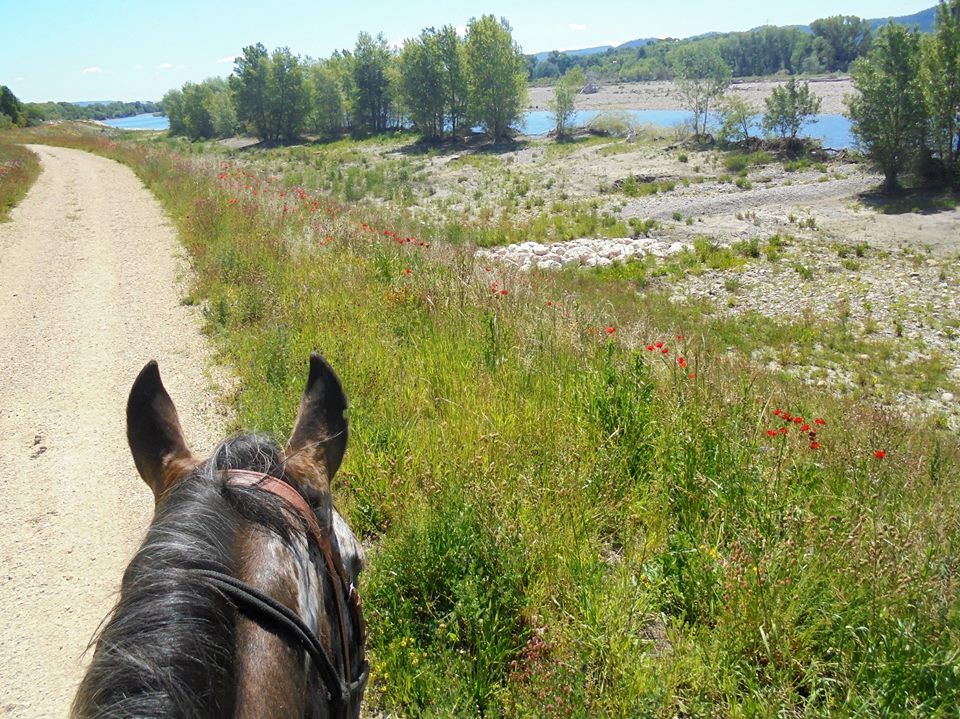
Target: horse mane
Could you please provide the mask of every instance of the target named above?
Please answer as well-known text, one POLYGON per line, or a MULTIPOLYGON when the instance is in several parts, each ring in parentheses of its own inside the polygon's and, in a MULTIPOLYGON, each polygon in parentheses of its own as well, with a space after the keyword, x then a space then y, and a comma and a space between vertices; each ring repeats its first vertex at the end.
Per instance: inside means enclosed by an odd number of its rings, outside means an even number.
MULTIPOLYGON (((195 569, 206 569, 237 576, 239 534, 254 521, 289 541, 290 524, 285 520, 280 499, 260 491, 227 485, 222 470, 247 469, 283 477, 280 450, 272 440, 247 433, 226 440, 217 447, 211 459, 173 487, 158 508, 142 544, 124 574, 118 602, 90 644, 98 646, 72 707, 77 717, 126 718, 230 716, 233 712, 236 690, 234 685, 236 609, 219 591, 190 573, 195 569)), ((316 506, 317 496, 309 496, 310 504, 316 506)))

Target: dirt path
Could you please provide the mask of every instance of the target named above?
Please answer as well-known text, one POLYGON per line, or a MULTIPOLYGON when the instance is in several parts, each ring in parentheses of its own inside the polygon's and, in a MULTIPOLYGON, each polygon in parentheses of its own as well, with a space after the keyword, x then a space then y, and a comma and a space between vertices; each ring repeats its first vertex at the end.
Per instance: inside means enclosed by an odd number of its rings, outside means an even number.
POLYGON ((179 304, 183 267, 174 231, 157 202, 129 169, 115 162, 74 150, 33 145, 42 162, 43 174, 8 222, 0 228, 0 546, 0 717, 64 717, 85 664, 84 651, 98 624, 111 607, 124 568, 139 542, 152 514, 152 496, 137 475, 125 441, 124 410, 127 392, 143 363, 155 357, 195 449, 208 450, 221 435, 223 421, 205 369, 209 360, 195 312, 179 304))

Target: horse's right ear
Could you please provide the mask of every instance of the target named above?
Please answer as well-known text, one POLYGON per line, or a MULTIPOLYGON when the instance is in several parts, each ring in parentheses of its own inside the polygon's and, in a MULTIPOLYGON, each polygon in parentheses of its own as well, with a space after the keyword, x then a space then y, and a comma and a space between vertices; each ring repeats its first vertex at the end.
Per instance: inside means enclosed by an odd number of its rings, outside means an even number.
POLYGON ((196 463, 184 440, 176 409, 162 383, 156 361, 150 361, 140 372, 133 385, 127 402, 127 437, 138 472, 151 489, 157 503, 167 489, 192 471, 196 463))
POLYGON ((346 448, 348 432, 347 420, 344 414, 347 407, 347 400, 338 377, 324 358, 319 353, 311 353, 309 375, 293 431, 284 454, 289 466, 300 467, 303 480, 320 484, 315 488, 325 490, 340 465, 346 448), (303 468, 302 461, 307 460, 310 468, 303 468))

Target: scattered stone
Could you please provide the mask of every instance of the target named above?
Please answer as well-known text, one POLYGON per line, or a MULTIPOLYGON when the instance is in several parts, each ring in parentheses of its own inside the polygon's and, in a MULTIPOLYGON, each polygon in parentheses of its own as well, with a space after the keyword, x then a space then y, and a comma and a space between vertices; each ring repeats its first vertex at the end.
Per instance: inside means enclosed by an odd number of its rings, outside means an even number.
POLYGON ((686 250, 691 245, 678 241, 665 241, 649 237, 602 239, 579 238, 566 242, 553 243, 548 245, 529 241, 503 247, 477 250, 477 257, 485 261, 492 260, 511 264, 526 270, 535 267, 539 269, 555 270, 567 265, 580 265, 585 267, 606 266, 647 255, 663 258, 686 250))

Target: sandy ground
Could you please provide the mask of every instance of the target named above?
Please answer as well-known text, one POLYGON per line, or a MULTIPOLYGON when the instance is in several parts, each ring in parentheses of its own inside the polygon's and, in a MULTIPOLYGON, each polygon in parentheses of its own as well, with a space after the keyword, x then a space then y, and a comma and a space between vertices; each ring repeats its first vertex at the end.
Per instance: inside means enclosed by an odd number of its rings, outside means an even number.
MULTIPOLYGON (((686 104, 680 96, 674 83, 667 81, 603 84, 597 93, 577 95, 576 109, 588 110, 634 109, 639 110, 671 110, 684 109, 686 104)), ((844 96, 855 92, 850 78, 844 78, 815 79, 810 81, 811 91, 822 99, 821 110, 822 114, 841 114, 845 111, 844 96)), ((762 110, 764 100, 780 82, 772 81, 738 82, 732 85, 730 91, 747 99, 756 110, 762 110)), ((551 87, 530 87, 528 109, 547 110, 554 91, 551 87)))
POLYGON ((179 304, 184 267, 172 229, 157 202, 130 170, 110 160, 68 149, 33 146, 42 161, 43 173, 7 223, 0 225, 0 459, 0 607, 0 717, 64 717, 86 662, 85 649, 97 626, 111 607, 124 569, 141 538, 152 514, 152 495, 136 473, 125 439, 124 406, 133 379, 146 361, 157 358, 166 386, 178 405, 186 433, 197 450, 206 451, 220 438, 224 419, 204 368, 210 363, 195 311, 179 304))

